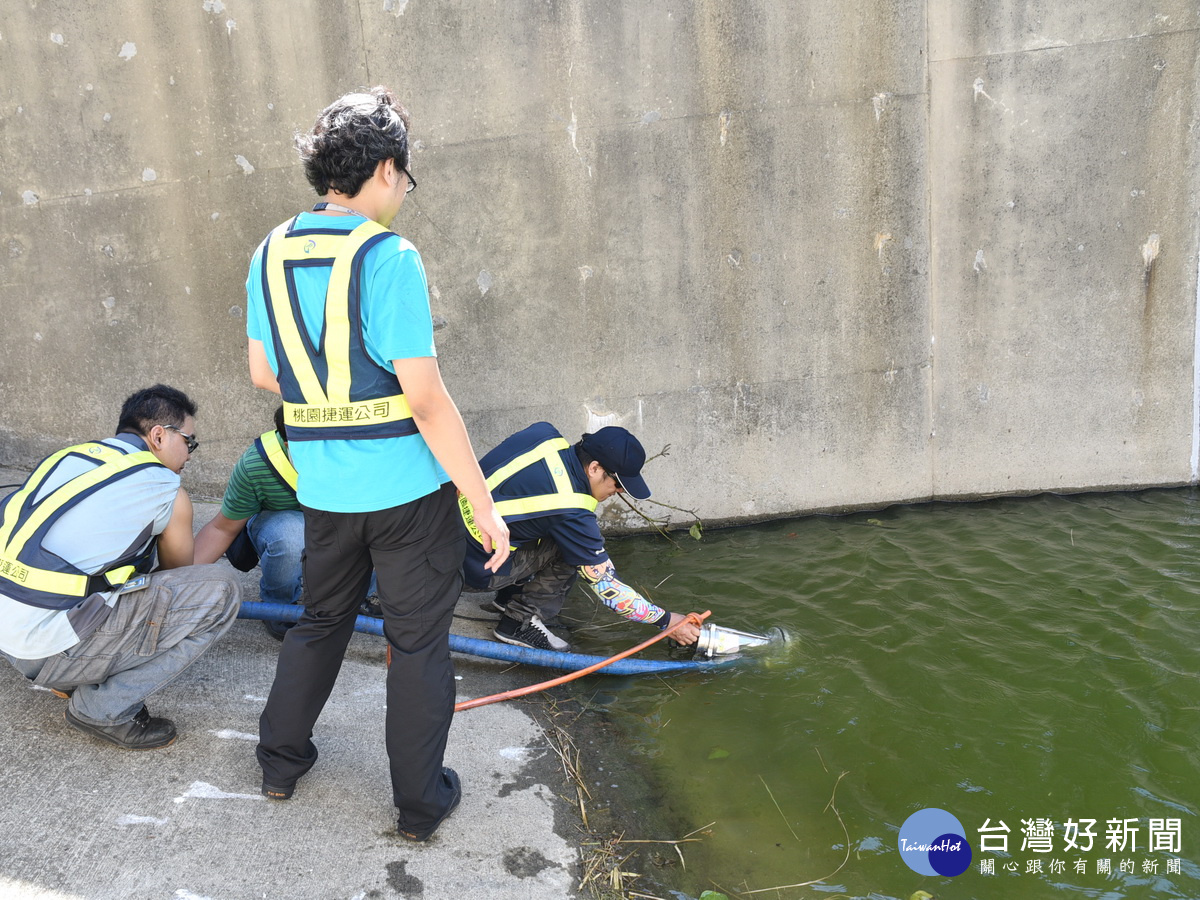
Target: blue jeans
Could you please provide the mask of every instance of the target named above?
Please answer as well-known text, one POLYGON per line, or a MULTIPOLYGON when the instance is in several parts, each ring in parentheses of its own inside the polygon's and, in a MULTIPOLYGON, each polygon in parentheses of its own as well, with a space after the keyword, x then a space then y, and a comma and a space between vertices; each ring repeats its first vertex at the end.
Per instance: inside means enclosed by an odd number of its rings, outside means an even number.
POLYGON ((60 654, 41 660, 8 659, 17 669, 43 687, 74 691, 69 704, 72 714, 83 721, 100 726, 123 724, 139 712, 146 697, 173 681, 233 624, 240 605, 240 589, 235 573, 224 565, 203 565, 153 572, 145 589, 120 595, 110 615, 92 635, 60 654))
MULTIPOLYGON (((247 524, 250 539, 260 557, 260 598, 262 602, 286 604, 300 603, 303 583, 302 568, 304 541, 304 516, 301 510, 264 511, 251 517, 247 524)), ((373 571, 368 589, 368 596, 376 595, 377 591, 376 577, 373 571)))
POLYGON ((302 559, 304 543, 304 519, 301 510, 263 511, 251 517, 247 524, 250 539, 260 558, 260 598, 263 602, 285 604, 299 603, 302 589, 302 559))

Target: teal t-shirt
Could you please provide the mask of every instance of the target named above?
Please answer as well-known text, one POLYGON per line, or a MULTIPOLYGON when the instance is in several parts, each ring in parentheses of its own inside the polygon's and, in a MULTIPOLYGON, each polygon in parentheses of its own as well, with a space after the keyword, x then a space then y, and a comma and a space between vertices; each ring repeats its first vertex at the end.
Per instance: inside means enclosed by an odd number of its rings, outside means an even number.
MULTIPOLYGON (((420 434, 380 439, 289 441, 289 454, 298 473, 297 500, 306 507, 336 512, 363 512, 396 507, 432 493, 449 479, 420 434)), ((361 311, 364 345, 371 359, 394 374, 393 359, 436 357, 426 278, 420 255, 411 243, 397 235, 374 246, 364 258, 361 281, 361 311)), ((330 268, 297 266, 294 271, 304 325, 315 346, 320 341, 324 324, 324 308, 330 268)), ((261 244, 252 261, 247 281, 247 336, 262 342, 272 369, 278 374, 278 365, 262 288, 261 244)), ((340 217, 301 213, 297 228, 338 228, 349 232, 365 220, 358 217, 340 217)))

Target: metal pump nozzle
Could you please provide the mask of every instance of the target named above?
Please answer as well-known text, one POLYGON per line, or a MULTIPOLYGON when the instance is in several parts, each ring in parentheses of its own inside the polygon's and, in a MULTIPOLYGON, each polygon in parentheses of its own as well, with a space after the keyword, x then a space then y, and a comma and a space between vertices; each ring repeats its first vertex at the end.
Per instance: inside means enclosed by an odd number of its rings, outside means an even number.
POLYGON ((696 644, 696 657, 710 657, 736 654, 748 648, 780 643, 786 644, 790 641, 787 634, 781 627, 772 627, 764 634, 752 633, 724 627, 706 621, 701 627, 699 637, 696 644))

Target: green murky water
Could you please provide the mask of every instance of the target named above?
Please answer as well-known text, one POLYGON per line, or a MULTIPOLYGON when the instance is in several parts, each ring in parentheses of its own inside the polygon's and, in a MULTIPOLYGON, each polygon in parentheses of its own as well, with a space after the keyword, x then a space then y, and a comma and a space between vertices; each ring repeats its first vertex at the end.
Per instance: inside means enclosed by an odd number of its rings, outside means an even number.
MULTIPOLYGON (((688 897, 718 887, 741 892, 821 879, 819 884, 760 896, 908 898, 918 889, 945 898, 1045 897, 1162 898, 1200 895, 1200 492, 1180 490, 923 505, 837 518, 820 517, 708 533, 702 542, 643 537, 616 541, 610 547, 620 573, 672 609, 712 608, 714 621, 750 631, 780 624, 797 639, 787 651, 719 674, 591 680, 579 693, 605 705, 663 785, 661 803, 683 830, 716 822, 702 842, 683 845, 687 865, 657 875, 688 897), (957 878, 918 874, 907 866, 896 841, 909 815, 932 806, 956 815, 974 852, 971 866, 957 878), (1092 848, 1083 837, 1070 849, 1066 823, 1094 819, 1092 848), (994 835, 981 852, 979 828, 1007 825, 1007 853, 994 835), (1109 844, 1110 820, 1121 820, 1122 843, 1109 844)), ((582 652, 620 649, 645 638, 644 630, 600 614, 575 634, 582 652)))

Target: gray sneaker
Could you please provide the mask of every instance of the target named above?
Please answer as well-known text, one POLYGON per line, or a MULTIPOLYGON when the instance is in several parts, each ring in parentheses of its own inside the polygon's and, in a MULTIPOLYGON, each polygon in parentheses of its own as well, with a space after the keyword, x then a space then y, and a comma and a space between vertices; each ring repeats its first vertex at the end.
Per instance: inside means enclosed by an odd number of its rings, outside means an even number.
POLYGON ((498 640, 513 645, 536 649, 566 652, 571 646, 548 629, 538 616, 533 616, 528 624, 523 624, 517 619, 507 615, 503 615, 493 633, 498 640))
POLYGON ((173 723, 168 719, 151 717, 146 707, 145 706, 128 722, 111 726, 99 726, 88 723, 74 716, 68 706, 65 712, 65 718, 68 724, 77 729, 123 748, 133 750, 147 750, 165 747, 172 743, 177 737, 177 731, 173 723))

